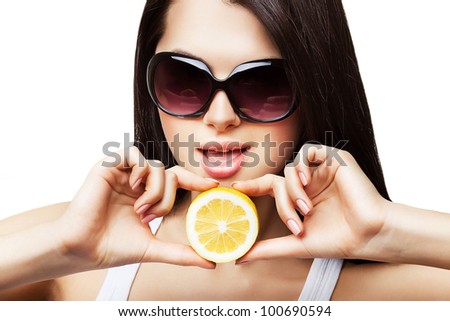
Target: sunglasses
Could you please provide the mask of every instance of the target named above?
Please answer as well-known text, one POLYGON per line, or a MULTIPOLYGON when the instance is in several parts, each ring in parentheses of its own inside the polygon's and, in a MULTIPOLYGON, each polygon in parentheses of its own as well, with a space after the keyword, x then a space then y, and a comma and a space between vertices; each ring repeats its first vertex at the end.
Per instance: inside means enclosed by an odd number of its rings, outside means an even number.
POLYGON ((285 72, 283 59, 269 59, 246 62, 237 66, 226 79, 220 80, 214 76, 206 63, 192 57, 172 52, 161 52, 153 56, 149 62, 147 69, 147 85, 151 98, 160 109, 168 114, 179 117, 198 117, 206 112, 217 90, 224 90, 228 97, 234 111, 239 117, 248 121, 265 123, 279 121, 289 116, 295 109, 293 92, 285 72))

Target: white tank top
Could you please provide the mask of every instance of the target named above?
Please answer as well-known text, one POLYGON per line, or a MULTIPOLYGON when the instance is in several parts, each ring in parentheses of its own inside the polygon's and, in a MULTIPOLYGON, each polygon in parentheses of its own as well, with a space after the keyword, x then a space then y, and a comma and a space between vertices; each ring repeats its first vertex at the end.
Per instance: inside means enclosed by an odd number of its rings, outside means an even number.
MULTIPOLYGON (((330 300, 340 274, 343 263, 343 259, 314 259, 309 272, 302 291, 298 300, 303 301, 326 301, 330 300)), ((97 297, 97 301, 124 301, 128 300, 130 291, 140 265, 140 263, 132 264, 108 269, 105 279, 97 297)), ((158 218, 150 223, 150 227, 153 233, 157 232, 163 218, 158 218)))

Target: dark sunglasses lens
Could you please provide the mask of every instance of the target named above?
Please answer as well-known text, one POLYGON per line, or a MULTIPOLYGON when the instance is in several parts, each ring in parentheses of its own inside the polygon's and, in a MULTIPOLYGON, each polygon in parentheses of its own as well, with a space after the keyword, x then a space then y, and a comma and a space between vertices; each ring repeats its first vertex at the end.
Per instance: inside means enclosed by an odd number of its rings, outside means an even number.
POLYGON ((293 96, 291 88, 286 76, 284 69, 280 66, 269 65, 255 68, 236 74, 230 84, 230 89, 236 104, 243 113, 256 120, 269 121, 275 120, 284 116, 289 112, 292 106, 293 96))
POLYGON ((154 85, 154 92, 159 103, 163 108, 170 113, 181 116, 192 114, 200 110, 207 101, 210 94, 212 85, 207 75, 199 69, 185 62, 179 61, 171 57, 167 57, 159 62, 154 71, 153 81, 154 85))

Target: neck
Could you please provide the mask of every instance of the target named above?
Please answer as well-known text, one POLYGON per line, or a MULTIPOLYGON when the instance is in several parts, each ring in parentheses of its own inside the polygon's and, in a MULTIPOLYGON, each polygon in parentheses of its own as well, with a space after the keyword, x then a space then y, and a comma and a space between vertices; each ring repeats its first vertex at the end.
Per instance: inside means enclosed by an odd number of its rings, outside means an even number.
POLYGON ((274 198, 270 196, 264 196, 262 197, 252 198, 257 208, 260 225, 259 237, 257 238, 260 240, 272 238, 289 235, 290 233, 289 231, 279 216, 275 203, 274 198))

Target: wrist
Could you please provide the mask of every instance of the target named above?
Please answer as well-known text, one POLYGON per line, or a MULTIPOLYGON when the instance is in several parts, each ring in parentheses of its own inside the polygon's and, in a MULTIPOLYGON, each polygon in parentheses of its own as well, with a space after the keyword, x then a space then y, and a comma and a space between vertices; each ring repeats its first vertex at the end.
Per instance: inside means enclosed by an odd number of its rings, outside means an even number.
POLYGON ((407 264, 416 264, 445 268, 450 269, 450 256, 448 252, 450 241, 450 215, 433 211, 420 209, 397 203, 387 202, 384 211, 385 217, 385 221, 379 232, 369 241, 361 258, 377 261, 407 264))
POLYGON ((368 228, 369 231, 366 236, 360 244, 355 250, 353 257, 355 259, 360 259, 385 262, 392 262, 392 258, 397 257, 398 250, 395 242, 393 239, 398 222, 396 222, 395 211, 396 204, 390 201, 380 197, 380 199, 377 203, 375 214, 376 218, 376 222, 372 224, 372 228, 368 228))
POLYGON ((364 258, 369 260, 376 261, 394 263, 414 263, 414 253, 407 252, 414 247, 414 243, 418 241, 420 226, 420 219, 412 215, 408 215, 408 206, 401 204, 385 200, 382 207, 381 214, 383 218, 383 223, 379 230, 367 244, 364 254, 364 258))
POLYGON ((69 218, 63 216, 53 223, 52 230, 56 231, 54 234, 54 246, 53 250, 56 257, 58 257, 62 265, 61 269, 67 274, 75 273, 99 268, 99 261, 95 253, 95 246, 93 246, 96 242, 93 240, 85 239, 85 234, 79 234, 74 226, 78 226, 69 218))

